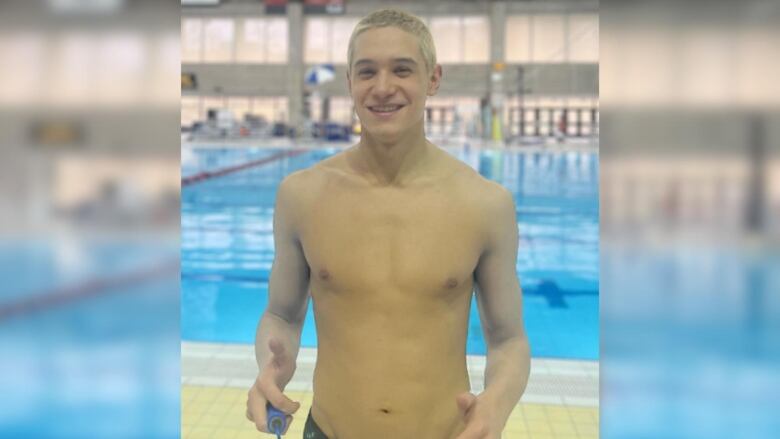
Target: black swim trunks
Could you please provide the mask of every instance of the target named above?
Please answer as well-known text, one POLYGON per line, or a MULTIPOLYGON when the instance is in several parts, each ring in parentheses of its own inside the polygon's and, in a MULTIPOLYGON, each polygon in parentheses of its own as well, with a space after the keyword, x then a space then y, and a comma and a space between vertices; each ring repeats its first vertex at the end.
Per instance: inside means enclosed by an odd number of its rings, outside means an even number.
POLYGON ((328 438, 316 423, 311 415, 311 411, 310 411, 306 420, 304 430, 303 439, 328 439, 328 438))

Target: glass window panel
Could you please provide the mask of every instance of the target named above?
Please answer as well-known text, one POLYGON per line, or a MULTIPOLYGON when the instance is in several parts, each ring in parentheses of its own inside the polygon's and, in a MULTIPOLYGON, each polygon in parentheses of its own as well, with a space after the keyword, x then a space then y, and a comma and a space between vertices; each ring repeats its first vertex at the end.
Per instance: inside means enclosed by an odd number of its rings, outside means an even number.
POLYGON ((286 18, 275 18, 267 20, 266 47, 267 56, 266 61, 269 63, 287 63, 288 59, 288 24, 286 18))
POLYGON ((96 94, 101 102, 109 104, 117 104, 135 102, 142 97, 146 80, 146 75, 150 61, 145 43, 140 34, 115 34, 104 36, 99 43, 99 55, 96 63, 96 94))
POLYGON ((569 35, 570 47, 569 51, 570 61, 575 62, 598 62, 599 58, 599 18, 598 14, 574 14, 569 16, 569 35))
POLYGON ((266 40, 266 21, 262 19, 246 19, 239 22, 238 36, 236 50, 236 61, 248 63, 260 63, 265 62, 266 58, 265 52, 266 40))
POLYGON ((203 61, 217 63, 233 61, 234 24, 234 20, 230 19, 210 19, 204 21, 204 46, 203 61))
POLYGON ((329 46, 330 42, 330 30, 329 21, 325 18, 307 18, 305 25, 305 33, 304 62, 309 63, 324 63, 328 62, 330 54, 330 50, 329 46))
POLYGON ((334 18, 332 22, 332 38, 331 45, 332 49, 330 61, 336 64, 347 64, 347 54, 349 39, 352 32, 359 20, 358 18, 344 17, 346 18, 334 18))
POLYGON ((490 40, 489 23, 487 17, 481 16, 474 16, 470 17, 464 17, 463 22, 463 41, 464 45, 463 50, 463 62, 468 63, 485 63, 489 61, 490 40))
POLYGON ((435 17, 431 19, 430 30, 433 37, 436 48, 437 56, 437 61, 442 64, 449 63, 458 63, 463 61, 462 51, 463 45, 463 35, 461 31, 461 19, 458 17, 435 17))
POLYGON ((200 106, 200 97, 181 97, 181 126, 189 126, 193 123, 201 119, 200 106))
POLYGON ((262 116, 268 122, 287 122, 287 98, 283 97, 256 97, 251 100, 251 111, 253 115, 262 116))
POLYGON ((513 16, 509 16, 506 21, 505 44, 505 57, 507 62, 530 62, 531 32, 530 17, 526 15, 517 15, 513 16))
POLYGON ((226 108, 226 99, 223 97, 204 97, 202 102, 203 104, 201 108, 201 116, 202 120, 205 120, 207 116, 209 110, 217 110, 226 108))
POLYGON ((283 97, 274 98, 273 104, 274 102, 275 119, 276 121, 287 122, 288 120, 287 116, 288 112, 288 98, 283 97))
POLYGON ((56 104, 74 105, 94 103, 95 97, 95 79, 98 71, 94 67, 98 61, 98 43, 93 35, 82 33, 65 34, 59 39, 54 60, 54 73, 50 86, 52 102, 56 104))
POLYGON ((331 120, 332 120, 338 123, 351 125, 353 118, 353 104, 350 97, 337 96, 339 97, 331 97, 331 120))
POLYGON ((546 63, 563 62, 565 54, 564 39, 564 21, 562 15, 545 15, 536 15, 532 17, 533 44, 532 61, 538 63, 546 63))
POLYGON ((251 112, 253 115, 262 117, 268 122, 273 121, 272 117, 272 106, 268 98, 251 98, 251 112))
POLYGON ((320 122, 322 118, 322 100, 321 96, 313 94, 309 96, 309 102, 310 120, 316 122, 320 122))
POLYGON ((183 63, 192 62, 190 63, 202 62, 203 21, 200 19, 187 18, 182 20, 181 27, 181 59, 183 63))
POLYGON ((46 80, 52 77, 47 70, 47 65, 52 61, 48 59, 49 43, 40 35, 16 33, 0 35, 0 60, 13 60, 13 62, 7 61, 0 69, 0 104, 27 105, 41 101, 44 90, 44 84, 52 84, 46 80))
POLYGON ((155 37, 155 43, 150 56, 154 59, 149 61, 153 65, 153 69, 148 69, 152 78, 149 86, 145 87, 150 94, 149 99, 154 102, 174 105, 180 99, 180 79, 179 74, 181 69, 180 56, 180 35, 171 32, 163 35, 159 35, 155 37))
POLYGON ((251 113, 250 108, 250 99, 247 97, 229 97, 228 100, 228 107, 232 112, 235 119, 240 121, 244 120, 245 115, 251 113))

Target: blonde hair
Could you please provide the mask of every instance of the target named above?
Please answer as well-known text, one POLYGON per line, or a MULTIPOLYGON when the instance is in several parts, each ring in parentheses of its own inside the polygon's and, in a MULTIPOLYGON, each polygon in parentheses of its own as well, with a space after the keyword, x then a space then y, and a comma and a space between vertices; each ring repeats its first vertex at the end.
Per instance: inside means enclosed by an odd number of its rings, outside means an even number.
POLYGON ((355 41, 359 35, 369 29, 394 26, 413 35, 418 38, 420 51, 428 72, 432 72, 436 64, 436 52, 433 40, 429 30, 423 21, 417 17, 406 12, 396 9, 388 8, 373 12, 360 20, 353 31, 350 38, 348 48, 348 72, 352 72, 351 71, 355 41))

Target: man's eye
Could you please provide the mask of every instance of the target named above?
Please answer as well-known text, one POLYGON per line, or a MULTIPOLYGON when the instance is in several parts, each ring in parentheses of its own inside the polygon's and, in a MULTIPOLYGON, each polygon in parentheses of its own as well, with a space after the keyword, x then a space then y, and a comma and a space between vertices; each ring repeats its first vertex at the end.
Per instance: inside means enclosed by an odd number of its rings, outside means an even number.
POLYGON ((398 68, 396 69, 396 73, 405 74, 407 74, 411 72, 412 71, 408 68, 402 67, 403 68, 398 68))
POLYGON ((370 75, 374 73, 373 70, 362 70, 358 72, 359 75, 364 76, 370 75))

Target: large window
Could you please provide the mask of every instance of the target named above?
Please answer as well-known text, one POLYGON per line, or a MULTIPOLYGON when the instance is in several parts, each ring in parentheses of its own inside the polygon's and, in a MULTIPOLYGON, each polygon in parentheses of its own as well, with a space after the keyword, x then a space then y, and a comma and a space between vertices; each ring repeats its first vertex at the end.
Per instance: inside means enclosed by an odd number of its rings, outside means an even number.
POLYGON ((569 60, 573 62, 598 62, 599 58, 599 16, 596 14, 573 14, 569 16, 569 29, 568 38, 570 42, 569 60))
POLYGON ((242 19, 216 18, 210 19, 188 18, 182 19, 181 32, 181 45, 182 63, 286 63, 288 59, 288 24, 286 18, 265 18, 253 17, 242 19))
POLYGON ((426 101, 425 128, 428 135, 461 135, 478 136, 478 128, 480 124, 480 111, 479 104, 480 100, 478 97, 460 96, 451 96, 445 97, 435 96, 429 97, 426 101))
POLYGON ((532 60, 537 63, 557 63, 564 62, 566 58, 567 48, 565 42, 564 15, 548 15, 536 15, 532 17, 531 35, 532 43, 531 50, 532 60))
POLYGON ((234 57, 234 47, 235 25, 234 20, 218 18, 204 20, 203 29, 203 34, 204 38, 203 45, 203 61, 209 63, 225 63, 233 61, 234 57))
POLYGON ((287 122, 288 108, 288 97, 257 97, 237 96, 223 97, 209 96, 183 96, 181 100, 181 126, 188 126, 197 121, 204 121, 207 117, 208 110, 219 109, 227 109, 231 110, 236 120, 243 120, 247 114, 263 117, 267 122, 287 122))
POLYGON ((599 50, 598 14, 573 14, 569 15, 553 14, 535 14, 533 15, 515 15, 507 17, 505 38, 505 57, 508 62, 558 63, 565 62, 598 62, 599 50))
POLYGON ((202 62, 203 21, 202 19, 184 18, 181 24, 181 58, 182 62, 189 63, 202 62))
POLYGON ((442 64, 463 63, 487 63, 490 57, 489 49, 490 39, 488 18, 484 16, 457 16, 443 17, 432 17, 429 21, 429 27, 436 46, 437 56, 437 61, 442 64))
POLYGON ((264 44, 268 34, 265 20, 257 19, 248 19, 239 24, 238 31, 236 57, 237 61, 250 63, 253 62, 261 63, 265 61, 266 57, 266 45, 264 44))
POLYGON ((288 50, 287 34, 288 28, 286 19, 267 19, 253 18, 239 21, 237 41, 236 61, 243 63, 282 63, 287 62, 287 54, 288 50))
POLYGON ((505 57, 508 62, 531 62, 531 17, 528 15, 516 15, 507 17, 505 31, 505 57))
POLYGON ((348 17, 313 17, 306 19, 304 27, 304 62, 312 64, 323 63, 346 64, 349 38, 360 18, 348 17))
POLYGON ((267 63, 288 63, 288 24, 286 19, 281 18, 279 19, 267 19, 266 31, 267 29, 266 43, 267 63))
POLYGON ((200 97, 181 97, 181 126, 191 126, 193 123, 202 119, 200 107, 200 97))
MULTIPOLYGON (((489 49, 490 39, 488 18, 484 16, 442 16, 423 19, 428 23, 436 47, 438 63, 485 63, 489 61, 489 49)), ((304 43, 304 61, 311 64, 318 63, 346 64, 347 54, 349 39, 359 19, 352 17, 312 17, 305 20, 304 43)))

